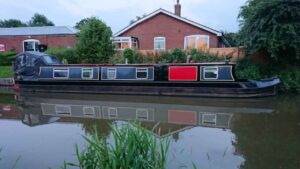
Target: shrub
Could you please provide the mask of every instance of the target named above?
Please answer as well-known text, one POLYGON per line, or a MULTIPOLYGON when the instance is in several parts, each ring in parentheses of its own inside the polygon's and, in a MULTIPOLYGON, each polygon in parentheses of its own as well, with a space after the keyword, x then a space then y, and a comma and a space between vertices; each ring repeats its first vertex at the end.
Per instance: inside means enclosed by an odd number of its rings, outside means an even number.
POLYGON ((85 149, 81 152, 79 152, 78 147, 75 147, 78 161, 78 164, 66 163, 65 164, 64 168, 67 168, 67 165, 72 166, 76 166, 80 168, 98 169, 102 168, 119 169, 127 169, 131 168, 135 169, 164 169, 166 166, 166 159, 167 153, 169 146, 169 140, 162 141, 158 142, 155 136, 150 134, 147 130, 142 127, 140 123, 137 122, 133 124, 129 123, 121 127, 116 125, 111 126, 112 130, 113 143, 107 142, 107 137, 103 137, 99 138, 96 131, 94 133, 91 138, 83 137, 87 144, 85 149))
POLYGON ((128 48, 126 48, 125 50, 124 48, 123 55, 123 56, 126 61, 127 58, 128 63, 132 64, 135 63, 136 63, 137 58, 136 58, 137 56, 136 51, 132 49, 128 48))
POLYGON ((15 52, 0 52, 0 66, 8 66, 12 65, 12 61, 14 61, 16 54, 15 52))
POLYGON ((300 93, 300 68, 298 67, 293 67, 291 66, 280 72, 279 72, 278 76, 281 80, 282 81, 281 85, 281 89, 284 91, 296 92, 300 93))
POLYGON ((224 61, 224 58, 219 57, 217 54, 211 54, 208 52, 200 50, 195 49, 191 49, 189 53, 190 53, 190 62, 213 62, 224 61))
POLYGON ((111 57, 109 59, 109 63, 112 64, 124 64, 125 63, 125 59, 123 55, 119 53, 118 53, 116 54, 115 54, 111 57))
POLYGON ((61 61, 66 60, 67 60, 67 63, 72 64, 76 64, 80 63, 79 60, 79 58, 75 48, 49 48, 45 53, 49 54, 50 55, 57 56, 61 61))
POLYGON ((140 52, 137 52, 137 63, 151 64, 158 63, 161 61, 162 53, 163 52, 156 51, 154 52, 148 52, 144 54, 140 52))
POLYGON ((111 39, 112 35, 112 32, 110 28, 103 22, 97 18, 96 17, 92 17, 87 20, 87 22, 81 28, 80 26, 80 31, 78 37, 76 46, 77 50, 80 60, 80 62, 85 63, 108 63, 109 59, 113 54, 113 47, 111 39))
POLYGON ((249 79, 258 80, 262 78, 262 75, 260 69, 260 65, 259 65, 256 63, 249 61, 248 58, 244 58, 242 59, 237 61, 236 66, 236 74, 239 80, 240 79, 249 79))
POLYGON ((174 48, 171 52, 171 53, 167 51, 165 52, 163 52, 162 57, 161 63, 184 63, 186 62, 186 58, 187 58, 184 50, 183 50, 179 48, 174 48))

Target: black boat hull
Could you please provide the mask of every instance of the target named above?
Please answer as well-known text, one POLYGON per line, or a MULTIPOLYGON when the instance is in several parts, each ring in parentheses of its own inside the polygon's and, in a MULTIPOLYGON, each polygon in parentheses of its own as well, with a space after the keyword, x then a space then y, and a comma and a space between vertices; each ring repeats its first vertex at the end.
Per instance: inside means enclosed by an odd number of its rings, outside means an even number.
POLYGON ((82 93, 101 94, 134 95, 147 95, 170 96, 204 97, 239 98, 263 97, 276 95, 278 87, 279 81, 278 79, 273 79, 268 81, 262 82, 251 82, 257 87, 247 87, 247 82, 242 82, 216 83, 212 84, 208 83, 122 83, 84 82, 80 81, 74 82, 48 81, 17 81, 17 90, 24 92, 40 92, 63 93, 82 93))

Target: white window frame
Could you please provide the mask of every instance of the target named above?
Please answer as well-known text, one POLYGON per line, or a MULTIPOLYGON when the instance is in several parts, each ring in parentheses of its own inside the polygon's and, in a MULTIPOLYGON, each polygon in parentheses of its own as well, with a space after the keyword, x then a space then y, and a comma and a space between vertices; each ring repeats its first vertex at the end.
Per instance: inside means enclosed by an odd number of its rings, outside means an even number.
POLYGON ((35 46, 40 44, 40 41, 36 39, 26 39, 28 40, 24 40, 22 43, 23 48, 23 52, 25 52, 25 47, 24 43, 27 42, 32 43, 33 41, 34 45, 34 51, 38 51, 37 48, 37 46, 35 46))
POLYGON ((107 79, 109 80, 112 79, 116 79, 117 77, 117 69, 115 68, 107 68, 107 73, 106 71, 107 75, 107 79), (112 72, 114 72, 114 77, 109 78, 111 77, 108 75, 112 72))
POLYGON ((118 109, 114 107, 108 107, 108 118, 111 119, 116 119, 118 116, 118 109), (112 109, 115 113, 115 116, 112 117, 111 115, 112 115, 111 111, 112 109))
POLYGON ((69 77, 69 68, 53 68, 53 78, 56 79, 68 79, 69 77), (67 74, 67 77, 55 77, 55 72, 58 72, 56 71, 61 72, 65 72, 66 70, 67 74))
POLYGON ((190 36, 185 36, 184 39, 184 49, 186 50, 188 47, 188 38, 191 37, 195 37, 196 39, 196 45, 195 49, 199 49, 197 48, 198 44, 198 38, 200 37, 204 37, 208 39, 207 45, 207 49, 211 48, 210 47, 210 36, 208 35, 188 35, 190 36))
POLYGON ((166 48, 166 38, 164 37, 154 37, 154 50, 165 50, 166 48), (164 44, 164 48, 156 48, 156 44, 155 46, 156 42, 161 42, 161 40, 164 44))
POLYGON ((55 112, 57 115, 64 116, 70 116, 72 114, 71 111, 71 107, 68 105, 55 105, 55 112), (68 114, 64 113, 60 113, 63 111, 59 111, 58 108, 59 107, 63 107, 68 109, 68 114))
POLYGON ((92 68, 82 68, 82 73, 81 78, 84 79, 93 79, 94 69, 92 68), (89 77, 85 77, 83 76, 84 74, 84 69, 86 71, 87 70, 91 73, 89 77))
POLYGON ((202 124, 214 126, 216 126, 217 122, 217 115, 212 113, 206 113, 202 114, 202 124), (203 116, 214 116, 214 121, 208 121, 204 119, 205 117, 203 116))
POLYGON ((149 120, 149 110, 147 109, 136 109, 136 118, 137 118, 141 120, 149 120), (147 116, 144 118, 144 116, 139 116, 139 113, 140 115, 142 111, 144 113, 145 111, 147 116))
MULTIPOLYGON (((113 46, 115 43, 121 43, 121 47, 123 42, 127 42, 129 43, 128 48, 132 48, 131 49, 133 48, 133 44, 134 42, 137 50, 139 45, 138 44, 137 38, 136 40, 134 37, 116 37, 112 39, 113 46)), ((125 49, 126 48, 121 49, 123 48, 117 48, 116 50, 116 48, 113 50, 121 51, 125 49)))
POLYGON ((218 79, 219 71, 218 67, 213 66, 215 67, 209 66, 204 66, 203 69, 203 79, 206 80, 217 80, 218 79), (206 78, 206 76, 205 76, 207 72, 213 72, 217 74, 216 78, 206 78), (214 71, 208 71, 205 69, 210 68, 211 69, 212 68, 217 70, 214 71))
POLYGON ((95 115, 95 107, 88 106, 84 106, 83 109, 84 116, 94 117, 95 115), (92 114, 88 113, 86 113, 87 108, 88 109, 91 109, 92 110, 92 114))
POLYGON ((148 68, 142 67, 140 68, 136 68, 136 79, 148 79, 148 68), (146 77, 144 78, 138 78, 137 76, 138 72, 146 72, 146 77), (143 70, 141 69, 145 69, 145 71, 143 70))

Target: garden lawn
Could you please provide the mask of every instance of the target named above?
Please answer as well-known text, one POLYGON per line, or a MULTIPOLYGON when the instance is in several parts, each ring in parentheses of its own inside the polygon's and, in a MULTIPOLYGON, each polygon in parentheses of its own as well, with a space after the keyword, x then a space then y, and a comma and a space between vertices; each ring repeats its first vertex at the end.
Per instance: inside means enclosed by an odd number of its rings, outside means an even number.
POLYGON ((0 78, 6 78, 13 77, 13 70, 12 66, 0 66, 0 78))

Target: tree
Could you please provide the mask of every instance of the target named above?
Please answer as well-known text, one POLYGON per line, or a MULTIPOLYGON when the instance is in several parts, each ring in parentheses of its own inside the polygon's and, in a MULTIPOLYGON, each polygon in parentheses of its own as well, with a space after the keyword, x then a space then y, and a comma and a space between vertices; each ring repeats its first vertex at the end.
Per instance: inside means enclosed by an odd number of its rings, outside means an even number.
POLYGON ((267 54, 272 60, 278 63, 288 62, 291 63, 299 63, 300 57, 300 0, 248 0, 247 4, 241 8, 241 13, 240 11, 239 17, 241 20, 241 24, 240 37, 250 55, 257 52, 262 52, 267 54))
POLYGON ((112 33, 111 28, 107 26, 104 22, 95 17, 90 17, 92 18, 88 18, 88 22, 81 29, 79 33, 77 43, 76 45, 77 49, 81 62, 86 63, 108 63, 109 57, 111 57, 113 53, 113 47, 111 39, 112 35, 112 33))
POLYGON ((0 20, 0 27, 23 27, 27 26, 26 23, 24 23, 21 21, 17 19, 9 19, 7 20, 0 20))
POLYGON ((79 30, 89 22, 92 18, 92 17, 88 18, 85 18, 76 23, 77 24, 73 27, 79 30))
POLYGON ((230 45, 230 46, 234 46, 233 47, 239 46, 238 38, 238 34, 237 33, 229 32, 223 32, 223 34, 226 39, 230 45))
POLYGON ((54 23, 47 18, 46 16, 41 14, 35 13, 31 19, 28 24, 30 26, 54 26, 54 23))

